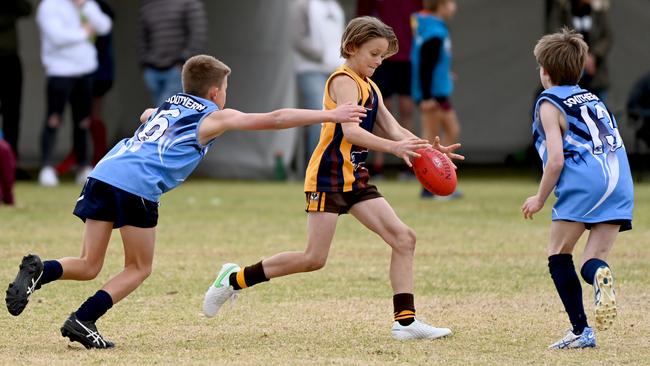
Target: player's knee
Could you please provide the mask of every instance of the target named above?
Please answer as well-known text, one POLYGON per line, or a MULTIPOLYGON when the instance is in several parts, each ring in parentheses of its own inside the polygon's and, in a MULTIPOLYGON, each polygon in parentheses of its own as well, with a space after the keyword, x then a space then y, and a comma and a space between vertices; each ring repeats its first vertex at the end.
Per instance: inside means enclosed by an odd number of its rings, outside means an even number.
POLYGON ((315 271, 323 268, 326 264, 327 260, 327 256, 308 254, 305 257, 304 265, 305 269, 305 271, 315 271))
POLYGON ((414 252, 416 243, 416 235, 414 230, 405 226, 396 233, 395 237, 395 241, 392 246, 395 249, 401 252, 414 252))
POLYGON ((145 280, 151 275, 152 271, 152 266, 150 265, 139 265, 134 268, 137 274, 140 281, 141 283, 145 280))
POLYGON ((144 281, 146 279, 151 275, 152 271, 152 266, 146 266, 142 268, 140 268, 139 274, 140 272, 141 280, 144 281))
POLYGON ((59 114, 53 113, 55 114, 50 115, 47 120, 47 125, 52 128, 57 128, 59 127, 61 122, 61 118, 59 114))
POLYGON ((81 280, 92 280, 96 278, 101 271, 102 267, 102 263, 96 263, 88 261, 86 261, 86 265, 84 269, 83 273, 81 273, 81 280))
POLYGON ((80 128, 85 130, 89 129, 91 121, 90 117, 86 117, 79 122, 79 126, 80 128))

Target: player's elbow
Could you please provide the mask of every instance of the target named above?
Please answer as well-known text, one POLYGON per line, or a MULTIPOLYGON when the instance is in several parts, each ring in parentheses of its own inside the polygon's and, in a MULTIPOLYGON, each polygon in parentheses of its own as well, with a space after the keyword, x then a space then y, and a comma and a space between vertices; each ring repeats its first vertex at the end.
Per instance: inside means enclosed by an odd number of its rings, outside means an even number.
POLYGON ((348 142, 354 145, 362 145, 359 138, 360 136, 359 132, 360 128, 357 124, 351 123, 342 123, 341 126, 343 134, 348 142))
POLYGON ((281 129, 286 128, 288 117, 286 111, 283 109, 279 109, 281 110, 277 110, 270 113, 272 121, 272 123, 269 127, 271 128, 269 129, 281 129))
POLYGON ((558 156, 560 157, 550 157, 547 161, 545 168, 545 171, 552 172, 560 172, 563 168, 564 164, 564 160, 563 156, 558 156))

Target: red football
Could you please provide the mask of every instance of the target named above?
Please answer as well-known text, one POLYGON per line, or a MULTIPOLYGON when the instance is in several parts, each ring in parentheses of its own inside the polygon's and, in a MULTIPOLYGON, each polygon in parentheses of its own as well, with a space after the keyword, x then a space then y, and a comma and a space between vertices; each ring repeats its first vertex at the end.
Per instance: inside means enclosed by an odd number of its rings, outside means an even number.
POLYGON ((456 190, 457 179, 455 170, 451 161, 446 155, 439 151, 431 148, 426 149, 422 149, 415 151, 422 156, 412 159, 413 168, 415 175, 425 189, 436 195, 445 196, 452 194, 456 190))

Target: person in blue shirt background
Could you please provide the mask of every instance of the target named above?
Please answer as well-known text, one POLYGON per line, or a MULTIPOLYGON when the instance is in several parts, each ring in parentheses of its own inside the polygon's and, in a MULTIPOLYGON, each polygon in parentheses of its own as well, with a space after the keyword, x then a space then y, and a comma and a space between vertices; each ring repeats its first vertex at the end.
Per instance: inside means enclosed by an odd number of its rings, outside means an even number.
MULTIPOLYGON (((422 136, 432 142, 436 136, 441 136, 442 145, 450 145, 458 141, 460 130, 459 122, 450 100, 453 89, 453 76, 451 70, 451 39, 447 24, 454 16, 457 10, 456 0, 423 0, 423 11, 415 13, 411 16, 411 23, 413 34, 413 45, 411 51, 412 75, 412 96, 414 100, 420 107, 422 127, 422 136)), ((422 193, 423 198, 433 197, 431 193, 423 188, 422 193)), ((450 198, 457 198, 461 196, 458 189, 450 198)))

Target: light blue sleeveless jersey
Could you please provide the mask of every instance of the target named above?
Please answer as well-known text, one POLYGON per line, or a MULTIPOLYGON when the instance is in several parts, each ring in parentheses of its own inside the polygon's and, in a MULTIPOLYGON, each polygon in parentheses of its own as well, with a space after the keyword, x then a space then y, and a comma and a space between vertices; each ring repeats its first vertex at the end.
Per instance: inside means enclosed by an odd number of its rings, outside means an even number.
POLYGON ((413 40, 411 52, 412 88, 412 96, 417 103, 422 100, 422 92, 420 84, 420 51, 422 46, 425 42, 434 38, 438 38, 443 39, 437 64, 433 66, 431 89, 431 95, 434 97, 449 97, 453 90, 453 83, 451 75, 451 41, 448 29, 444 20, 426 12, 420 12, 411 15, 411 25, 413 33, 413 40))
POLYGON ((632 220, 633 202, 633 183, 625 149, 614 117, 594 94, 577 86, 556 86, 546 90, 537 98, 533 119, 533 134, 536 148, 545 166, 547 162, 546 140, 540 117, 540 105, 544 102, 551 102, 566 116, 567 128, 563 135, 564 165, 562 172, 555 188, 556 202, 552 211, 552 220, 567 220, 588 223, 595 223, 613 220, 632 220))
POLYGON ((207 152, 214 140, 205 145, 201 145, 198 140, 198 129, 204 117, 218 109, 217 105, 208 100, 184 93, 179 93, 167 99, 135 132, 133 137, 120 141, 97 165, 89 176, 151 201, 158 202, 162 194, 174 188, 184 181, 193 171, 207 152))

